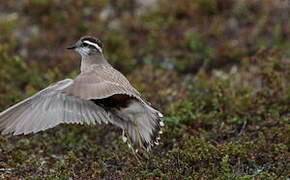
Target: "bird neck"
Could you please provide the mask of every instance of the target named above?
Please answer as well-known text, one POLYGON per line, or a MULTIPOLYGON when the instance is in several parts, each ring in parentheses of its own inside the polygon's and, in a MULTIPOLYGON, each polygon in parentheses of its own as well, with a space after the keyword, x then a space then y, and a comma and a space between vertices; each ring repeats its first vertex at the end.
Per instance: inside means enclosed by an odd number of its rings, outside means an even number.
POLYGON ((109 64, 105 58, 102 54, 93 54, 95 55, 83 56, 82 55, 81 64, 81 68, 80 66, 81 72, 83 72, 89 67, 92 65, 96 64, 99 65, 109 65, 109 64))

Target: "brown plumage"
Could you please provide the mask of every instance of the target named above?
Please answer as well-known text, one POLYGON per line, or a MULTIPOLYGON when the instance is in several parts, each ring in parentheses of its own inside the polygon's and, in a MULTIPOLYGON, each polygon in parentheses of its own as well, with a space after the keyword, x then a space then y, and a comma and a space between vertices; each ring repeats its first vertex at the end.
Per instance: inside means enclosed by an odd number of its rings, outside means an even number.
POLYGON ((15 135, 33 133, 51 128, 61 123, 86 123, 90 124, 110 122, 128 132, 129 137, 136 147, 138 147, 150 149, 154 144, 158 144, 158 137, 161 132, 159 126, 164 124, 160 121, 161 113, 148 105, 142 98, 140 94, 120 72, 115 69, 107 62, 102 53, 102 46, 99 40, 89 36, 85 36, 68 49, 75 49, 82 57, 81 68, 81 73, 74 79, 66 79, 49 86, 43 90, 0 113, 0 131, 4 134, 11 134, 15 135))

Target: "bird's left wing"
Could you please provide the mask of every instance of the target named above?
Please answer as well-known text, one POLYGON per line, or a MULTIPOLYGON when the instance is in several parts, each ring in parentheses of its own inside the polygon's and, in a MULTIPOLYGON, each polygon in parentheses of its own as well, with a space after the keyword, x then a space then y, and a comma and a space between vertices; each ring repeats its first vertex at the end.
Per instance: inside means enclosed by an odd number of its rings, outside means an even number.
POLYGON ((0 131, 2 131, 2 134, 12 134, 16 135, 24 133, 24 134, 33 133, 51 128, 56 126, 61 123, 77 123, 84 124, 82 123, 95 124, 96 121, 100 123, 103 122, 107 123, 111 116, 103 108, 95 104, 91 101, 68 95, 63 90, 73 84, 73 79, 65 79, 54 84, 46 88, 32 96, 0 113, 0 131))

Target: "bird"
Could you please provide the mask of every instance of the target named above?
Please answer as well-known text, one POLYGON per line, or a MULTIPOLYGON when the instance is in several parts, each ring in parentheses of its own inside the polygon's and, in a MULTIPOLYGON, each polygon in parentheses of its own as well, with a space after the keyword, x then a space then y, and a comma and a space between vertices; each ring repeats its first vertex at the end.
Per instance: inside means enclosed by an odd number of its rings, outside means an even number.
POLYGON ((110 123, 122 129, 122 138, 124 142, 127 142, 129 147, 144 149, 148 151, 155 145, 159 145, 160 134, 162 134, 161 127, 165 125, 162 120, 163 114, 151 106, 131 84, 123 74, 114 68, 106 59, 103 53, 103 47, 102 43, 98 38, 91 36, 83 36, 75 43, 66 49, 73 50, 81 56, 80 73, 73 79, 68 78, 52 84, 28 98, 12 106, 0 113, 0 131, 2 135, 17 135, 35 133, 49 129, 63 123, 90 124, 94 125, 103 123, 106 124, 110 123))

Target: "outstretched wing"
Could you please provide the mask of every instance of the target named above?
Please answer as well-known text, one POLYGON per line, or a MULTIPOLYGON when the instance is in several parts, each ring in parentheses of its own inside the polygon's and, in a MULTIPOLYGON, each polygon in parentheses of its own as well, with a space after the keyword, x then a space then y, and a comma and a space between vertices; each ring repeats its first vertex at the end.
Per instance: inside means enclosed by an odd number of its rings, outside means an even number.
POLYGON ((34 95, 0 113, 0 131, 2 131, 2 134, 12 134, 16 135, 24 133, 24 134, 33 133, 51 128, 61 123, 78 123, 82 124, 84 123, 93 124, 96 122, 103 122, 107 123, 110 118, 108 113, 101 107, 97 105, 90 101, 73 96, 70 96, 63 92, 62 90, 73 84, 73 80, 69 79, 64 80, 59 82, 48 87, 34 95))

